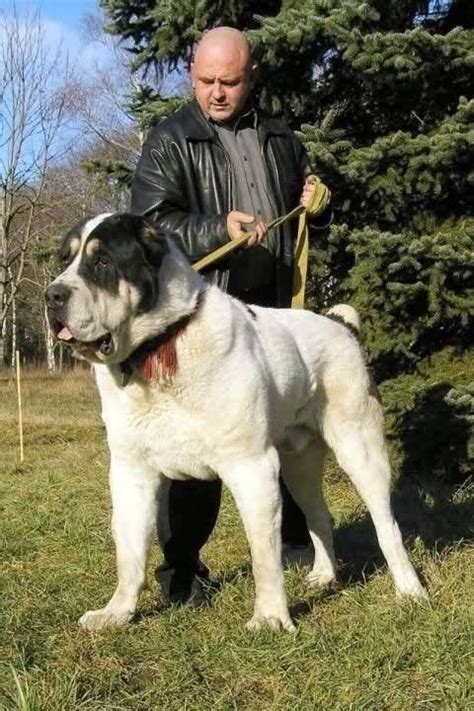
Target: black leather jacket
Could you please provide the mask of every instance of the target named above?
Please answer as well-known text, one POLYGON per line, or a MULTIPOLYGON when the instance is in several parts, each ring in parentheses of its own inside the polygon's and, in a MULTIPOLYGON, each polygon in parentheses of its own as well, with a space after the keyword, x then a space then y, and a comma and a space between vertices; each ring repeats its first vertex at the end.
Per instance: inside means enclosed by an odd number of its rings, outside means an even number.
MULTIPOLYGON (((152 129, 145 143, 132 183, 132 213, 151 216, 166 235, 174 238, 192 263, 229 241, 226 222, 228 213, 239 206, 233 206, 231 165, 228 156, 212 126, 194 100, 152 129)), ((283 215, 299 203, 305 176, 310 172, 306 152, 298 138, 281 120, 259 117, 258 128, 260 143, 278 215, 283 215)), ((289 305, 291 298, 293 251, 297 221, 285 223, 280 229, 280 255, 277 265, 277 302, 280 307, 289 305)), ((206 276, 225 290, 228 280, 228 263, 223 261, 206 276)), ((322 216, 322 225, 329 221, 328 214, 322 216)))

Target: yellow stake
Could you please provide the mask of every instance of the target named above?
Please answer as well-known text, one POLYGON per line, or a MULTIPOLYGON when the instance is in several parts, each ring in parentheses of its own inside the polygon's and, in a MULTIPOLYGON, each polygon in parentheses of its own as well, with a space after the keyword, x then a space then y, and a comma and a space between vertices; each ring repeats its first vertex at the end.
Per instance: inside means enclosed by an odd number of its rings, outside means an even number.
POLYGON ((21 396, 20 377, 20 355, 18 350, 16 350, 16 365, 17 387, 18 408, 19 420, 19 429, 20 451, 20 462, 22 463, 24 460, 23 437, 23 429, 22 406, 21 396))

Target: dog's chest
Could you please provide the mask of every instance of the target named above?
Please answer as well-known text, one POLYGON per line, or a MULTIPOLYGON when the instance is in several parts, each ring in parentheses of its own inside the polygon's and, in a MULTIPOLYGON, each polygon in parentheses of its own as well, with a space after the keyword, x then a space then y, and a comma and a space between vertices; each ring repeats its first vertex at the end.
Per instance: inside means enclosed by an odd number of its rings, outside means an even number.
POLYGON ((208 433, 201 419, 194 414, 190 408, 184 408, 174 396, 163 393, 151 393, 136 387, 131 389, 126 393, 114 393, 99 385, 103 409, 102 414, 107 429, 108 441, 112 454, 123 456, 142 462, 148 467, 173 479, 184 479, 189 477, 201 479, 212 479, 217 477, 209 463, 208 433))

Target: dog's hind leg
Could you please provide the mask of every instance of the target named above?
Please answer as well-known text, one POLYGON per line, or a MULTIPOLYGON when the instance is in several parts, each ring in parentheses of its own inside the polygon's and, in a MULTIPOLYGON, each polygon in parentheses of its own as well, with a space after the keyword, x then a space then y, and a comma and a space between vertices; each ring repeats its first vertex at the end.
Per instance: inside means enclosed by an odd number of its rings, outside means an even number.
POLYGON ((159 475, 146 469, 136 462, 116 461, 112 455, 110 474, 110 484, 113 507, 112 528, 115 541, 118 577, 118 585, 112 598, 104 608, 86 612, 78 622, 82 627, 89 630, 95 630, 108 626, 125 624, 131 620, 135 612, 140 594, 145 584, 145 570, 150 541, 155 529, 157 492, 160 480, 159 475))
POLYGON ((318 586, 326 586, 335 580, 336 570, 333 543, 331 520, 324 498, 322 484, 324 462, 327 450, 326 444, 319 438, 310 443, 301 453, 281 453, 282 472, 283 478, 293 498, 305 515, 315 553, 313 568, 308 575, 308 580, 311 585, 318 586))
POLYGON ((226 463, 219 470, 219 474, 232 493, 241 516, 250 546, 256 590, 256 598, 253 618, 247 623, 247 629, 259 629, 263 627, 293 631, 295 628, 289 614, 284 586, 281 556, 281 497, 278 479, 280 464, 276 450, 270 449, 264 454, 226 463))
POLYGON ((402 540, 401 534, 393 513, 390 500, 390 467, 384 441, 382 426, 382 416, 380 406, 373 395, 369 395, 366 403, 357 410, 351 407, 349 414, 342 404, 342 400, 333 404, 329 401, 322 425, 325 439, 334 452, 340 466, 350 478, 368 509, 374 524, 379 544, 394 579, 396 589, 399 594, 421 597, 426 594, 410 561, 402 540), (352 416, 357 411, 357 417, 352 416))

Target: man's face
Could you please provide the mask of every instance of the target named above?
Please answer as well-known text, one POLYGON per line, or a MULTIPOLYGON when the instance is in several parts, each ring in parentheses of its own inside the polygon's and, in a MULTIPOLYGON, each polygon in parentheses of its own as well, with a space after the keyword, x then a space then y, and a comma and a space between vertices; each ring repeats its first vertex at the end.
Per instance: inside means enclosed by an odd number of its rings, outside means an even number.
POLYGON ((191 66, 191 72, 196 98, 202 110, 214 120, 226 122, 241 111, 245 104, 252 87, 252 69, 249 65, 248 58, 237 52, 230 52, 222 47, 217 47, 213 50, 197 53, 195 62, 191 66))

